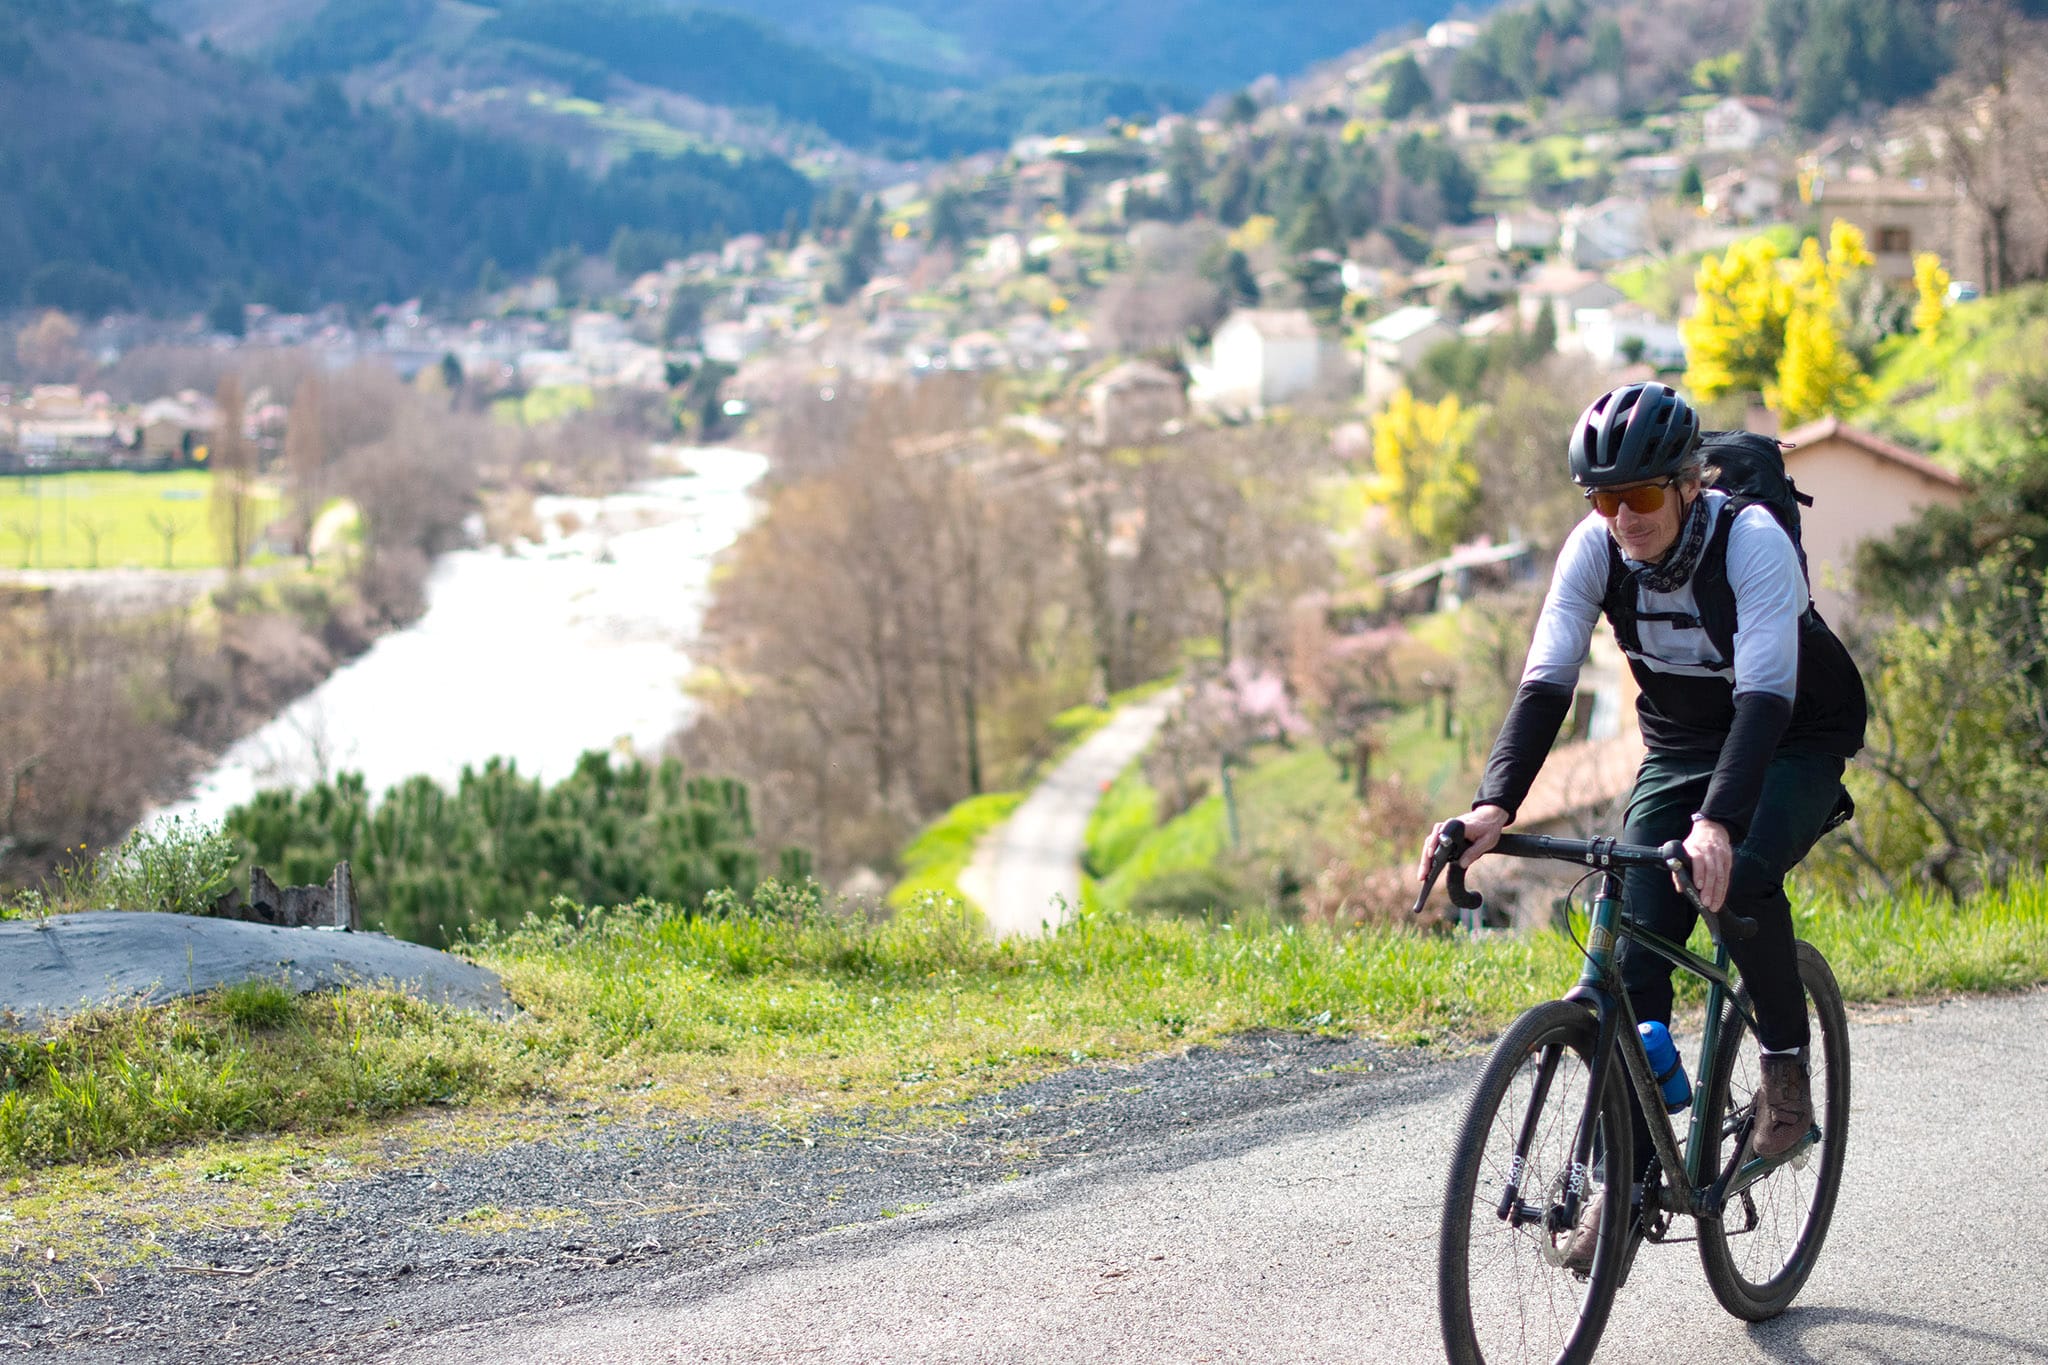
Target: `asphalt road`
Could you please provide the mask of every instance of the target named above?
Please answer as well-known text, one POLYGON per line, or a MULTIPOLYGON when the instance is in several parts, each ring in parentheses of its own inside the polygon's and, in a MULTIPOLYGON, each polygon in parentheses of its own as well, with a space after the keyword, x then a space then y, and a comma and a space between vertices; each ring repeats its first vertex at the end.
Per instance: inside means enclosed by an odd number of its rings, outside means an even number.
POLYGON ((1065 922, 1079 906, 1081 867, 1088 821, 1103 791, 1129 763, 1146 749, 1179 696, 1170 689, 1120 710, 1108 724, 1081 744, 1038 785, 1003 824, 986 836, 959 882, 962 892, 982 910, 993 936, 1038 935, 1065 922))
MULTIPOLYGON (((1094 1162, 656 1283, 630 1305, 588 1306, 451 1332, 416 1342, 388 1358, 410 1362, 787 1361, 1423 1362, 1440 1359, 1433 1290, 1435 1221, 1452 1133, 1478 1062, 1207 1126, 1150 1154, 1094 1162)), ((1646 1247, 1617 1304, 1600 1360, 1930 1365, 1934 1362, 2048 1362, 2048 991, 1860 1013, 1853 1023, 1854 1104, 1847 1175, 1829 1246, 1799 1302, 1781 1319, 1754 1328, 1727 1316, 1709 1295, 1692 1246, 1646 1247)))

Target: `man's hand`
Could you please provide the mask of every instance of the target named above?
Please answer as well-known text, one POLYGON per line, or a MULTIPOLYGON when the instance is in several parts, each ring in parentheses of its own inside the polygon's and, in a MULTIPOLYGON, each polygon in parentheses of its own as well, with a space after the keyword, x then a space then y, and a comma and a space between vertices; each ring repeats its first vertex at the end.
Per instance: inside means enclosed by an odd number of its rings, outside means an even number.
POLYGON ((1727 893, 1732 866, 1732 847, 1726 828, 1712 820, 1700 819, 1695 821, 1691 832, 1683 843, 1690 858, 1693 881, 1701 902, 1709 911, 1719 911, 1727 893))
MULTIPOLYGON (((1501 807, 1482 804, 1461 817, 1469 847, 1460 860, 1460 866, 1468 868, 1496 844, 1509 819, 1508 813, 1501 807)), ((1439 824, 1432 829, 1425 843, 1416 874, 1418 885, 1428 882, 1430 864, 1436 852, 1443 826, 1439 824)))

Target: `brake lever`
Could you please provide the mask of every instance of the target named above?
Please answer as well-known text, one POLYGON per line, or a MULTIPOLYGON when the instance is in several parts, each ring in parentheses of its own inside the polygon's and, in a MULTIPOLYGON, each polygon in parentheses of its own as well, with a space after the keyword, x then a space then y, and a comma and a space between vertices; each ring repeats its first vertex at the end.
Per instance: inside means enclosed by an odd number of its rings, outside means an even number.
POLYGON ((1749 940, 1758 932, 1757 922, 1752 918, 1725 911, 1708 910, 1701 899, 1691 873, 1690 858, 1681 841, 1671 840, 1660 846, 1658 854, 1671 872, 1680 892, 1707 921, 1711 931, 1718 934, 1725 931, 1738 940, 1749 940))
POLYGON ((1469 847, 1462 821, 1450 820, 1443 823, 1425 882, 1411 910, 1411 914, 1420 914, 1438 878, 1448 868, 1447 893, 1454 906, 1466 911, 1475 911, 1483 907, 1483 896, 1468 889, 1465 879, 1465 870, 1457 861, 1469 847))

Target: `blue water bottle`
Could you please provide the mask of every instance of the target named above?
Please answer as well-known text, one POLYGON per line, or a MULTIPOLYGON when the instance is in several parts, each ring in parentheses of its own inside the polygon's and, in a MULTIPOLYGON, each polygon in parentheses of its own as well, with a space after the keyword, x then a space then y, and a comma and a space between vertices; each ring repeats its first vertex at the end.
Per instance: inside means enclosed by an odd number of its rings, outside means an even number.
POLYGON ((1674 1115, 1688 1107, 1692 1098, 1692 1089, 1672 1037, 1664 1024, 1654 1021, 1640 1023, 1639 1029, 1651 1069, 1659 1085, 1667 1112, 1674 1115))

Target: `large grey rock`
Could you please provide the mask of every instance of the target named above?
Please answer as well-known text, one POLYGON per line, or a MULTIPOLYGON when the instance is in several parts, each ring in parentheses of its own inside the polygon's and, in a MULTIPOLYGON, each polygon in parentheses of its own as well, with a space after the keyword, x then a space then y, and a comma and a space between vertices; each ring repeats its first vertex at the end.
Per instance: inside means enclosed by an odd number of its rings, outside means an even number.
POLYGON ((358 984, 390 984, 419 998, 505 1017, 514 1009, 496 974, 451 954, 377 934, 282 927, 182 915, 142 912, 95 911, 34 920, 0 922, 0 1025, 23 1027, 104 1004, 160 1002, 251 979, 277 980, 300 992, 358 984))

